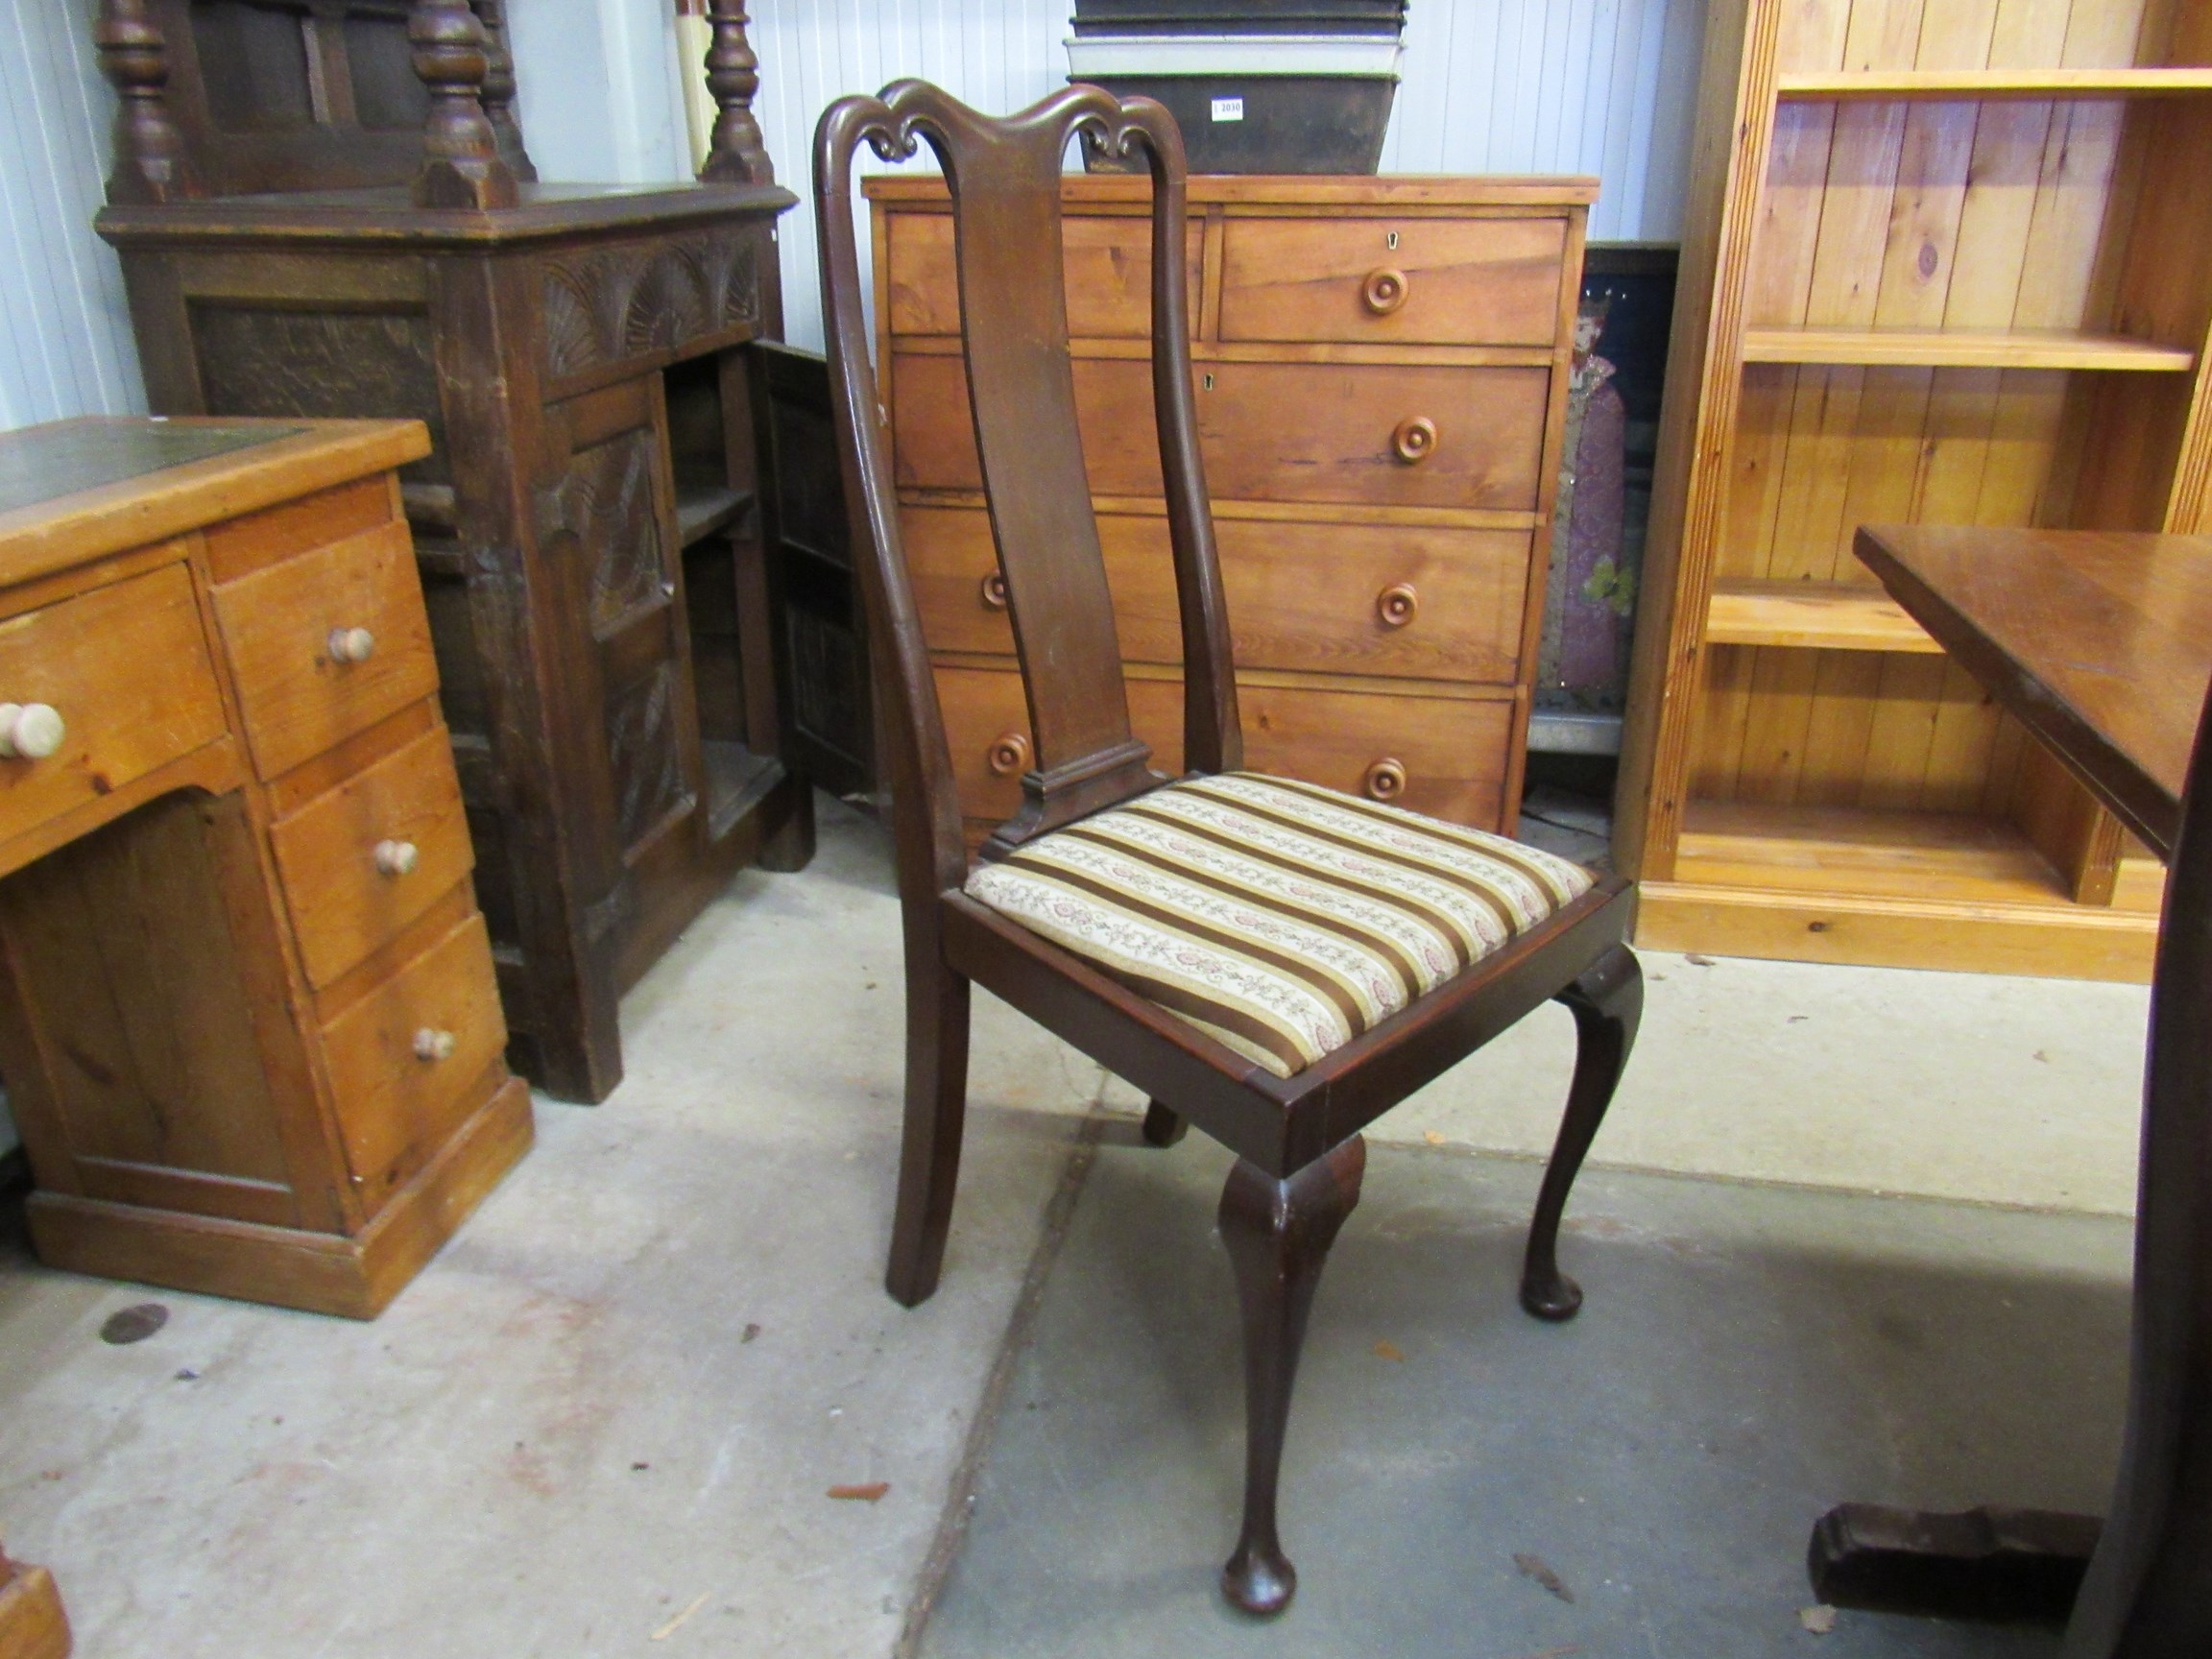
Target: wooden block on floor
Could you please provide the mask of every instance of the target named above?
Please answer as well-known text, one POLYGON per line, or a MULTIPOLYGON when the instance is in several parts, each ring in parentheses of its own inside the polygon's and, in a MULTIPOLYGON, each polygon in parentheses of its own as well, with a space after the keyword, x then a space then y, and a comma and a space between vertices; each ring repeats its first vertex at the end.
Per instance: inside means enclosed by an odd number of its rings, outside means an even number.
POLYGON ((72 1650, 71 1634, 59 1591, 50 1574, 43 1568, 13 1563, 0 1553, 0 1659, 65 1659, 72 1650))

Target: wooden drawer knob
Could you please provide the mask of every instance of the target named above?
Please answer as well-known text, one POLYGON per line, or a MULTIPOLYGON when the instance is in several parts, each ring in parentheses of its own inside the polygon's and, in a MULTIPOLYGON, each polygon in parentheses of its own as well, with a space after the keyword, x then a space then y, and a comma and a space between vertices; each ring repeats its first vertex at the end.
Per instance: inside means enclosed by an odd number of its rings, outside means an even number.
POLYGON ((1367 275, 1362 286, 1362 299, 1369 311, 1378 316, 1389 315, 1405 303, 1408 294, 1408 283, 1404 272, 1391 268, 1378 268, 1367 275))
POLYGON ((1008 593, 1006 582, 1002 572, 995 569, 982 579, 980 589, 981 602, 986 609, 1004 612, 1008 606, 1008 593))
POLYGON ((1031 751, 1029 740, 1025 734, 1018 732, 1001 733, 987 750, 987 759, 990 770, 997 776, 1013 776, 1027 770, 1031 751))
POLYGON ((394 878, 403 877, 415 869, 419 860, 419 850, 413 842, 388 839, 377 842, 373 851, 373 866, 382 875, 394 878))
POLYGON ((1399 459, 1409 465, 1419 464, 1431 454, 1437 443, 1437 432, 1434 422, 1428 417, 1410 417, 1399 424, 1393 433, 1392 447, 1399 459))
POLYGON ((327 641, 328 655, 333 661, 341 663, 356 663, 368 661, 373 652, 375 643, 373 635, 366 628, 332 629, 327 641))
POLYGON ((1382 623, 1388 628, 1402 628, 1414 620, 1418 613, 1418 594, 1411 584, 1400 583, 1386 588, 1378 595, 1377 610, 1382 623))
POLYGON ((1362 781, 1365 792, 1372 799, 1382 802, 1393 801, 1399 797, 1407 786, 1407 777, 1404 764, 1396 758, 1382 758, 1369 767, 1362 781))
POLYGON ((50 757, 59 751, 66 735, 65 724, 58 710, 42 702, 24 705, 0 702, 0 757, 37 759, 50 757))
POLYGON ((457 1039, 452 1031, 427 1027, 416 1031, 413 1041, 413 1050, 417 1058, 426 1063, 437 1063, 450 1058, 456 1050, 457 1039))

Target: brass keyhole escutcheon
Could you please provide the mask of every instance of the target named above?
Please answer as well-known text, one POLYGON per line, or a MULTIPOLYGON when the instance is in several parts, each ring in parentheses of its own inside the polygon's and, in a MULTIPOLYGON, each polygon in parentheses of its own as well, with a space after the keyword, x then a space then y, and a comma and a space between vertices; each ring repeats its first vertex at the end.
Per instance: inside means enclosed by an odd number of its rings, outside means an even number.
POLYGON ((1434 421, 1425 416, 1409 417, 1397 426, 1392 437, 1392 450, 1403 463, 1416 465, 1424 461, 1433 452, 1439 438, 1434 421))
POLYGON ((1208 372, 1202 375, 1202 389, 1209 392, 1214 389, 1215 381, 1214 373, 1208 372))
POLYGON ((1386 232, 1386 248, 1390 251, 1396 251, 1400 245, 1400 233, 1394 229, 1386 232))
POLYGON ((1362 299, 1369 311, 1378 316, 1387 315, 1402 307, 1408 296, 1408 282, 1403 271, 1386 267, 1377 269, 1368 274, 1362 286, 1362 299))
POLYGON ((1005 578, 1002 572, 995 569, 983 578, 980 587, 980 598, 984 608, 995 611, 1005 611, 1008 607, 1008 591, 1005 578))
POLYGON ((1364 792, 1372 799, 1381 802, 1395 801, 1405 790, 1407 781, 1407 771, 1402 761, 1391 757, 1377 761, 1368 768, 1363 781, 1364 792))
POLYGON ((992 773, 1000 777, 1018 775, 1027 769, 1031 751, 1028 737, 1020 732, 1008 732, 996 738, 987 750, 987 762, 992 773))
POLYGON ((1414 620, 1418 613, 1418 595, 1411 584, 1400 583, 1386 588, 1378 595, 1377 608, 1379 616, 1384 626, 1392 629, 1403 628, 1414 620))

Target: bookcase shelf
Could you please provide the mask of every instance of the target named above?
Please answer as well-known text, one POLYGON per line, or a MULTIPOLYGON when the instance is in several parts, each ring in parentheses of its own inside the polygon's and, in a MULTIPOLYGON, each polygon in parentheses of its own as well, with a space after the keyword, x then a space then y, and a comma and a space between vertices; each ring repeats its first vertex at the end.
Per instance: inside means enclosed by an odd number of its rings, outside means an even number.
POLYGON ((1718 583, 1707 617, 1706 637, 1709 643, 1799 648, 1941 654, 1941 647, 1879 588, 1830 583, 1725 581, 1718 583))
POLYGON ((1777 98, 1787 101, 1825 100, 1974 99, 2097 99, 2199 95, 2212 91, 2212 67, 2152 67, 2080 69, 2057 68, 1857 71, 1782 74, 1777 81, 1777 98))
POLYGON ((2197 353, 2189 349, 2115 335, 2060 329, 1967 330, 1886 328, 1863 329, 1801 326, 1747 328, 1743 335, 1743 360, 1753 363, 2060 370, 2187 373, 2197 367, 2197 353))

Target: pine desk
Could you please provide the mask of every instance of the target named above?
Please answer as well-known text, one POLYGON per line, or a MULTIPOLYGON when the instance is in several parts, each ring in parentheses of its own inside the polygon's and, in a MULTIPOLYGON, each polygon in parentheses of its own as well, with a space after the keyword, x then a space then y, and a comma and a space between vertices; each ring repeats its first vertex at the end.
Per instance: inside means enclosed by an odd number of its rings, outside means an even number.
POLYGON ((27 1213, 37 1254, 58 1267, 360 1317, 380 1311, 532 1143, 529 1095, 510 1072, 492 952, 469 876, 473 863, 397 470, 428 448, 418 421, 70 421, 0 435, 0 1067, 36 1183, 27 1213))

